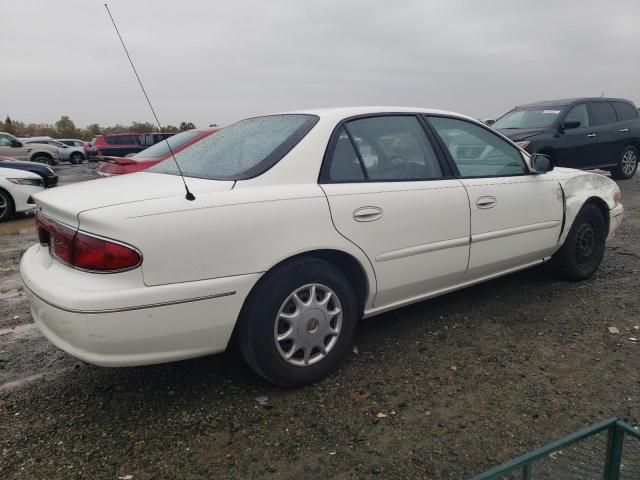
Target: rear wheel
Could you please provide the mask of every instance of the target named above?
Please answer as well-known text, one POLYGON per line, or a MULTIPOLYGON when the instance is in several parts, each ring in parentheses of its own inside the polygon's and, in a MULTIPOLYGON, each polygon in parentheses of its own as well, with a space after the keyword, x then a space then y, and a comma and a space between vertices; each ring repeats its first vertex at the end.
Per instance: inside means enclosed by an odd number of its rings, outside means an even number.
POLYGON ((247 363, 258 374, 274 384, 287 387, 301 386, 319 380, 333 371, 350 346, 356 329, 358 310, 355 294, 344 274, 330 263, 319 259, 300 259, 276 268, 263 277, 246 302, 239 322, 238 339, 240 350, 247 363))
POLYGON ((612 176, 613 178, 622 180, 632 178, 638 167, 638 150, 633 146, 627 146, 621 153, 617 166, 611 170, 612 176))
POLYGON ((0 190, 0 222, 6 221, 12 217, 14 212, 14 203, 12 198, 10 194, 4 190, 0 190))
POLYGON ((45 155, 37 155, 32 158, 33 162, 46 164, 49 165, 56 165, 57 163, 53 158, 45 155))
POLYGON ((76 152, 72 154, 70 158, 70 163, 75 164, 82 164, 84 161, 84 156, 83 154, 79 152, 76 152))
POLYGON ((593 204, 588 203, 582 207, 578 214, 561 249, 555 254, 552 260, 552 264, 557 273, 567 279, 575 281, 585 280, 591 277, 597 270, 603 258, 607 232, 605 219, 599 208, 593 204))

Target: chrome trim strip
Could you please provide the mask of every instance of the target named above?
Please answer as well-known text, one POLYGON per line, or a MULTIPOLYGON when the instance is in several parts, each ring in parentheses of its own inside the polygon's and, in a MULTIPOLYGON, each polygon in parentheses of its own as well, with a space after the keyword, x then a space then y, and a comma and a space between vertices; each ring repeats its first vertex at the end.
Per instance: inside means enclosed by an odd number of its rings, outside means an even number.
POLYGON ((472 237, 471 243, 478 243, 499 238, 548 229, 554 228, 560 225, 562 221, 559 220, 555 221, 550 221, 521 226, 474 235, 472 237))
POLYGON ((145 309, 161 307, 194 302, 218 298, 235 295, 237 291, 234 291, 211 295, 171 301, 127 307, 97 310, 92 310, 70 309, 53 303, 43 298, 34 292, 26 284, 23 278, 23 284, 28 291, 43 302, 53 307, 70 313, 81 314, 97 314, 118 313, 145 309))
POLYGON ((384 253, 379 255, 374 259, 378 262, 381 262, 398 259, 406 257, 428 253, 451 248, 470 245, 470 237, 466 236, 422 245, 420 245, 384 253))

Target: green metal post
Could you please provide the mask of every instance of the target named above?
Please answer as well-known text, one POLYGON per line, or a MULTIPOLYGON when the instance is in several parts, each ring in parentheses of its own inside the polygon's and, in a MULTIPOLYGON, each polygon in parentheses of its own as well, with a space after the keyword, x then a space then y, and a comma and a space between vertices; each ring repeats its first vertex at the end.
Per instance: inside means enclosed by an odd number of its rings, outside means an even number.
POLYGON ((608 430, 607 445, 604 474, 604 480, 620 480, 620 471, 622 452, 624 433, 624 429, 620 427, 616 424, 611 425, 608 430))
POLYGON ((532 474, 533 466, 530 462, 529 464, 525 464, 523 467, 522 478, 524 480, 531 480, 532 478, 532 474))

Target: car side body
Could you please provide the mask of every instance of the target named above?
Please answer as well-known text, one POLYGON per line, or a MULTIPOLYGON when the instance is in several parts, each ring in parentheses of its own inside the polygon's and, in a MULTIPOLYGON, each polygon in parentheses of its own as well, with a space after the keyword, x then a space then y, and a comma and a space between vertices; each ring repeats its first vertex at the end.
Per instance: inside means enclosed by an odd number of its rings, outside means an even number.
POLYGON ((494 128, 531 153, 543 153, 552 157, 556 165, 573 168, 588 169, 603 169, 611 171, 620 179, 630 178, 636 172, 640 147, 640 115, 634 103, 624 99, 597 97, 599 98, 579 98, 545 101, 519 106, 504 115, 492 124, 494 128))
POLYGON ((59 151, 56 147, 44 144, 25 144, 13 135, 5 132, 0 132, 0 156, 13 158, 17 160, 44 163, 51 165, 55 165, 59 163, 59 151))
MULTIPOLYGON (((94 274, 54 260, 47 240, 30 248, 22 258, 21 271, 35 322, 52 343, 86 362, 107 366, 129 366, 177 360, 223 351, 256 295, 280 268, 304 258, 324 262, 344 275, 354 292, 357 317, 368 317, 548 261, 561 249, 582 209, 589 204, 606 220, 603 236, 612 236, 624 215, 619 190, 614 181, 600 175, 560 167, 545 173, 535 172, 529 156, 501 135, 470 117, 442 111, 401 107, 353 107, 294 112, 279 116, 303 116, 314 124, 299 140, 276 148, 278 155, 262 170, 247 170, 248 174, 210 179, 189 176, 185 179, 196 200, 186 201, 181 176, 158 172, 173 165, 170 159, 150 171, 74 184, 34 196, 40 215, 50 223, 97 238, 111 240, 139 254, 139 262, 122 271, 94 274), (460 128, 476 133, 505 153, 468 163, 464 146, 455 151, 460 128), (401 162, 396 154, 383 158, 369 144, 376 135, 378 151, 406 152, 401 162), (413 160, 423 153, 435 163, 429 166, 413 160), (345 164, 340 158, 350 151, 357 152, 345 164), (402 171, 425 171, 423 179, 402 171), (487 165, 499 173, 482 176, 487 165), (506 155, 510 157, 495 169, 492 165, 506 155), (423 143, 417 148, 413 134, 423 143)), ((209 138, 222 143, 231 126, 209 138)))
POLYGON ((50 188, 56 186, 58 183, 58 177, 51 167, 37 163, 20 161, 7 157, 0 157, 0 168, 8 168, 27 171, 37 174, 43 179, 45 188, 50 188))

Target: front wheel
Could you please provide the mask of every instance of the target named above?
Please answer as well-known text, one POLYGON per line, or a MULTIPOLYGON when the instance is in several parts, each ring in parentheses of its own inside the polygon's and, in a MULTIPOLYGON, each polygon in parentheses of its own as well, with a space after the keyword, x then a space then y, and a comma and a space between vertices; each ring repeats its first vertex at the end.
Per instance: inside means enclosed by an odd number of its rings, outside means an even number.
POLYGON ((280 386, 293 387, 309 384, 326 376, 334 370, 349 348, 354 336, 358 317, 357 301, 352 287, 342 272, 330 263, 320 260, 308 258, 296 260, 275 269, 265 275, 248 298, 239 321, 238 339, 240 350, 245 360, 255 372, 270 382, 280 386))
POLYGON ((635 173, 638 167, 638 150, 633 146, 627 146, 622 152, 618 161, 618 165, 613 169, 611 170, 613 178, 621 180, 630 179, 635 173))
POLYGON ((82 164, 84 161, 84 156, 80 152, 76 152, 72 154, 70 158, 70 163, 73 164, 82 164))
POLYGON ((3 190, 0 190, 0 222, 8 220, 13 216, 14 210, 14 205, 12 197, 8 193, 3 190))
POLYGON ((53 166, 53 165, 57 165, 58 161, 57 163, 52 157, 49 157, 45 155, 38 155, 34 157, 33 156, 32 161, 37 163, 41 163, 53 166))
POLYGON ((589 203, 583 206, 575 219, 562 247, 552 258, 552 265, 559 275, 569 280, 576 281, 589 279, 597 270, 603 258, 607 233, 605 219, 600 209, 593 204, 589 203))

